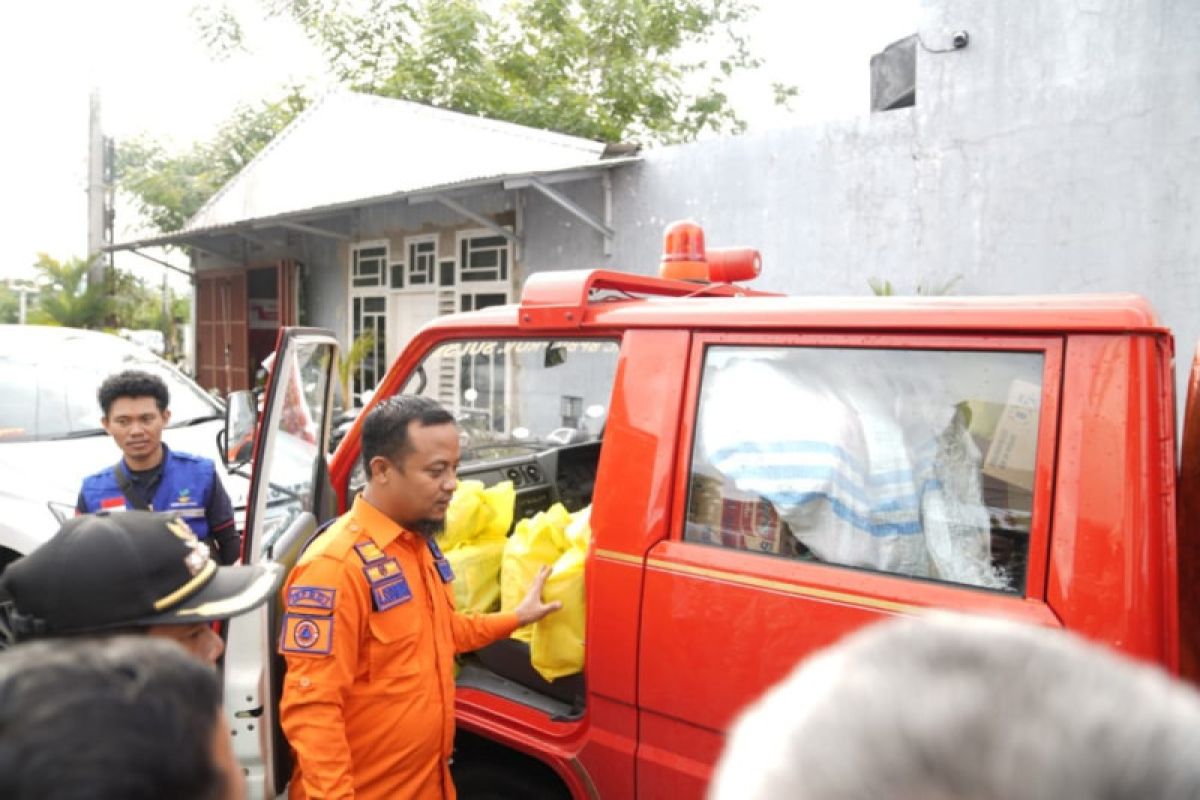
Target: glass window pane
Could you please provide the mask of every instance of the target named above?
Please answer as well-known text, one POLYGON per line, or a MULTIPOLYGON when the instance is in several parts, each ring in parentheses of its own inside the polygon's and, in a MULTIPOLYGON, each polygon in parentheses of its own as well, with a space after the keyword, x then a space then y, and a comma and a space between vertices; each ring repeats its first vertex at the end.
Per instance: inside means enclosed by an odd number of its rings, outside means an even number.
POLYGON ((493 250, 486 250, 484 251, 476 251, 472 253, 470 260, 470 268, 474 269, 482 267, 495 267, 498 262, 497 252, 493 250))
POLYGON ((463 281, 469 281, 473 282, 484 281, 494 281, 499 279, 498 273, 494 270, 489 270, 485 271, 480 271, 464 272, 463 276, 463 281))
POLYGON ((691 469, 686 538, 693 541, 1012 592, 1023 592, 1027 559, 1043 359, 1039 353, 712 346, 706 350, 691 469))
POLYGON ((153 353, 115 336, 76 337, 65 336, 60 340, 49 342, 35 352, 10 350, 0 354, 0 384, 5 388, 0 394, 0 441, 27 441, 52 439, 92 432, 102 436, 97 393, 100 384, 111 375, 127 369, 146 371, 162 379, 170 392, 171 428, 192 424, 198 420, 218 418, 222 410, 202 389, 153 353))
POLYGON ((268 487, 261 538, 254 543, 251 561, 258 561, 262 554, 302 511, 315 512, 313 501, 318 461, 324 458, 318 445, 325 411, 325 399, 331 372, 331 347, 315 343, 296 344, 288 361, 276 365, 276 380, 284 380, 282 395, 275 398, 278 427, 275 432, 268 472, 264 475, 263 485, 268 487))
MULTIPOLYGON (((528 456, 565 445, 599 441, 606 419, 619 348, 617 342, 605 340, 474 340, 445 343, 429 353, 402 391, 422 393, 438 400, 456 416, 463 435, 464 475, 479 472, 480 466, 494 460, 528 456), (572 426, 564 425, 564 416, 571 416, 572 426)), ((590 482, 582 479, 571 484, 587 487, 587 499, 590 503, 590 482)), ((476 298, 478 306, 487 299, 476 298)), ((589 466, 594 477, 595 463, 589 466)))

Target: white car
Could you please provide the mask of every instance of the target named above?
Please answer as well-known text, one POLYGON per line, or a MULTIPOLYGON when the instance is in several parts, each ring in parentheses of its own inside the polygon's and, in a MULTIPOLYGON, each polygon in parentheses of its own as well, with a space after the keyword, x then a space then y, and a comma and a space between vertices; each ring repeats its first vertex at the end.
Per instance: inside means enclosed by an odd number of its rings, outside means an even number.
POLYGON ((58 529, 61 519, 73 514, 82 478, 118 461, 121 452, 101 427, 97 391, 105 377, 125 369, 140 369, 160 376, 169 387, 172 421, 162 437, 169 447, 211 458, 232 500, 240 529, 246 501, 246 478, 226 472, 219 454, 215 436, 223 428, 224 406, 176 368, 144 348, 112 334, 78 329, 28 325, 0 325, 0 568, 47 540, 58 529))

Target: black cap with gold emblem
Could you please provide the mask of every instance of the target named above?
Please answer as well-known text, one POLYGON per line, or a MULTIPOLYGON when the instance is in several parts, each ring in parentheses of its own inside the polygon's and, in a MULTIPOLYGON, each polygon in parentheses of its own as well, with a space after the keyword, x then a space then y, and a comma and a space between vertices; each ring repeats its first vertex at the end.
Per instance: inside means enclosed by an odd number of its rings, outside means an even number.
POLYGON ((278 589, 284 575, 278 565, 218 566, 208 548, 176 514, 144 511, 94 513, 69 519, 49 541, 10 565, 0 576, 0 597, 10 597, 9 624, 17 640, 135 626, 205 622, 232 617, 259 606, 278 589))

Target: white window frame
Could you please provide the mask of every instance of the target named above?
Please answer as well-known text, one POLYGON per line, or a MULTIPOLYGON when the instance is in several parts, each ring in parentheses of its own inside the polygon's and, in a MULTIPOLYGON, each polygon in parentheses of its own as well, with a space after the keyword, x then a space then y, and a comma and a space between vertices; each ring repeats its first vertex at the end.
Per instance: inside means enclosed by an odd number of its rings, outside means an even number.
POLYGON ((350 248, 348 272, 348 286, 351 293, 362 292, 386 291, 390 285, 390 244, 387 239, 354 243, 350 248), (359 286, 355 283, 357 277, 356 270, 358 263, 358 255, 362 250, 382 248, 383 252, 379 281, 375 285, 359 286))
POLYGON ((465 286, 473 293, 481 290, 488 292, 494 291, 502 287, 504 292, 511 298, 515 271, 513 242, 507 239, 502 247, 506 255, 505 277, 488 280, 463 280, 468 268, 463 257, 463 243, 474 239, 491 238, 502 238, 496 231, 485 228, 460 230, 456 233, 454 259, 456 263, 456 287, 460 293, 465 286))
POLYGON ((400 291, 431 291, 439 288, 441 258, 438 249, 439 234, 425 234, 416 236, 404 237, 404 273, 405 277, 404 286, 400 291), (413 280, 415 267, 412 249, 421 244, 433 244, 432 254, 421 254, 421 256, 429 255, 432 259, 427 282, 416 284, 413 280))
MULTIPOLYGON (((382 348, 384 371, 390 362, 390 355, 388 351, 386 328, 387 299, 390 292, 391 244, 388 239, 373 239, 350 244, 347 277, 348 291, 346 297, 346 348, 351 347, 355 339, 354 320, 354 304, 356 300, 363 301, 376 298, 383 299, 385 310, 381 313, 384 318, 385 334, 376 344, 377 353, 382 348), (379 283, 371 286, 354 286, 357 253, 361 250, 379 248, 383 249, 382 270, 379 283)), ((351 383, 354 391, 362 391, 362 370, 361 365, 355 368, 351 383)), ((375 377, 378 382, 384 377, 382 373, 375 377)), ((370 312, 373 317, 380 312, 370 312)))

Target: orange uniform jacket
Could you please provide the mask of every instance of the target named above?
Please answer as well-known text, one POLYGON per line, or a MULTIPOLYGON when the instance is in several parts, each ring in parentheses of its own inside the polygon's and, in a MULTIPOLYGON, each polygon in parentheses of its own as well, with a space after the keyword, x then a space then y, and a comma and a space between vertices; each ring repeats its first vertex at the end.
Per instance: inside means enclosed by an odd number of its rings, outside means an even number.
POLYGON ((297 757, 290 798, 347 798, 391 800, 456 797, 448 768, 454 737, 453 654, 473 650, 516 630, 516 614, 465 615, 455 612, 452 587, 442 579, 437 562, 424 537, 402 529, 359 496, 350 511, 341 517, 305 552, 283 589, 286 612, 279 647, 288 664, 280 708, 281 725, 297 757))

